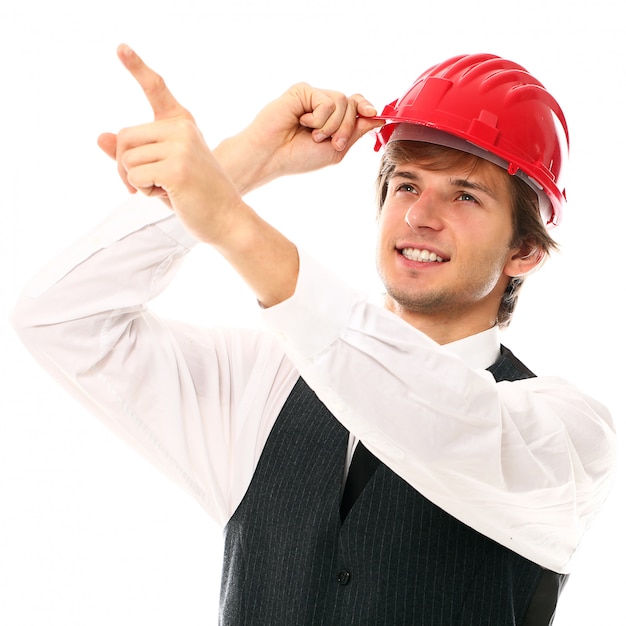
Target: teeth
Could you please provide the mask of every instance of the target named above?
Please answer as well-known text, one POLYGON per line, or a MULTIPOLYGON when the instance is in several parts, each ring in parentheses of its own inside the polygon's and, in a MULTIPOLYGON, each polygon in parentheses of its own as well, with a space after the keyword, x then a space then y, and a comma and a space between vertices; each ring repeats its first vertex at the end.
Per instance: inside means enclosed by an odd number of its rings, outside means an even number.
POLYGON ((443 262, 443 259, 432 252, 425 250, 423 250, 408 248, 402 250, 402 254, 408 259, 413 261, 428 262, 443 262))

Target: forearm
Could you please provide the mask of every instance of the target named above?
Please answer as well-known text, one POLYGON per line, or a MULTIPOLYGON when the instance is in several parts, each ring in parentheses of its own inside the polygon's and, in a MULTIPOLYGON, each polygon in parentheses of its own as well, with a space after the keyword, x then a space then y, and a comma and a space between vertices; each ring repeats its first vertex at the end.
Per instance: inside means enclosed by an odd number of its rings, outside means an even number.
POLYGON ((293 295, 298 276, 299 260, 296 246, 281 233, 255 213, 249 206, 242 202, 234 209, 229 222, 229 226, 218 240, 211 242, 213 246, 230 264, 248 285, 261 305, 265 307, 271 307, 287 299, 293 295))
MULTIPOLYGON (((298 255, 296 246, 276 229, 264 220, 240 198, 234 202, 229 211, 223 211, 223 225, 217 232, 213 225, 204 233, 203 224, 199 223, 196 233, 198 237, 215 248, 232 266, 251 289, 259 302, 266 307, 270 307, 290 297, 294 291, 298 273, 298 255)), ((281 173, 270 164, 271 156, 255 138, 255 133, 248 128, 240 133, 223 141, 213 150, 213 154, 242 197, 246 194, 278 177, 281 173)), ((208 208, 206 222, 212 222, 212 210, 208 208)), ((207 195, 207 204, 213 199, 207 195)))
POLYGON ((246 130, 226 139, 213 149, 213 153, 235 185, 239 193, 243 196, 268 183, 277 177, 279 173, 267 171, 267 157, 258 146, 252 143, 246 132, 246 130))

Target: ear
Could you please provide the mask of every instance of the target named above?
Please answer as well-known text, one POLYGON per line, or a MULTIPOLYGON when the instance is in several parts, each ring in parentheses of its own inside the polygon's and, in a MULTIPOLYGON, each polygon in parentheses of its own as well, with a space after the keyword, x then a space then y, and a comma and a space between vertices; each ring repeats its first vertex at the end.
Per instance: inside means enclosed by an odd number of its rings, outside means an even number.
POLYGON ((525 243, 520 247, 512 250, 511 255, 504 269, 504 274, 510 277, 520 277, 528 274, 541 265, 545 258, 545 251, 539 247, 525 243))

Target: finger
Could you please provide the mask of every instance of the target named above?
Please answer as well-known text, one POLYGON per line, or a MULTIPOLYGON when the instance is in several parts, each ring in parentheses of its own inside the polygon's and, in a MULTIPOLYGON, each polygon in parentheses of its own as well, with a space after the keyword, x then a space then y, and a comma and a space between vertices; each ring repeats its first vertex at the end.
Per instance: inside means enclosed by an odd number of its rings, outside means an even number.
POLYGON ((342 111, 329 119, 325 126, 325 130, 330 131, 332 139, 332 143, 336 150, 341 151, 345 149, 352 141, 357 121, 357 102, 352 98, 347 100, 346 107, 342 111))
POLYGON ((189 120, 171 119, 156 121, 125 128, 121 129, 116 136, 116 158, 119 159, 121 154, 131 149, 150 144, 156 144, 166 142, 174 137, 184 138, 189 135, 190 128, 195 129, 195 127, 189 120))
MULTIPOLYGON (((138 163, 137 159, 132 160, 132 152, 139 150, 138 146, 153 145, 150 142, 154 140, 149 131, 156 125, 153 123, 121 130, 116 137, 116 151, 115 156, 119 176, 131 193, 141 190, 136 181, 131 180, 130 169, 138 163)), ((105 146, 108 140, 105 136, 103 139, 105 146)))
POLYGON ((357 112, 359 116, 366 117, 373 117, 377 115, 377 111, 375 107, 366 99, 360 94, 355 94, 352 98, 357 104, 357 112))
POLYGON ((156 120, 188 114, 185 108, 180 105, 167 87, 163 78, 145 64, 141 58, 126 44, 118 46, 118 57, 126 68, 140 85, 153 111, 156 120))
POLYGON ((380 120, 369 124, 357 123, 360 117, 366 118, 375 116, 377 112, 374 106, 360 94, 356 94, 348 98, 338 92, 316 90, 312 93, 313 112, 303 117, 300 121, 315 129, 312 134, 314 141, 321 142, 332 137, 332 143, 336 150, 341 151, 352 145, 367 132, 383 124, 380 120))
POLYGON ((162 173, 162 169, 160 161, 155 163, 147 163, 132 168, 128 173, 128 179, 133 188, 147 196, 160 198, 165 201, 171 206, 168 196, 167 190, 159 183, 162 173))
POLYGON ((367 133, 385 124, 385 121, 377 118, 377 112, 374 106, 360 94, 355 94, 349 98, 349 100, 344 117, 339 128, 334 133, 332 139, 332 143, 337 150, 342 150, 349 149, 359 139, 367 133))
POLYGON ((148 165, 163 161, 168 157, 168 147, 160 143, 152 143, 129 149, 118 155, 118 158, 124 169, 128 172, 133 169, 144 165, 148 165))
POLYGON ((339 128, 345 115, 349 102, 346 96, 338 92, 315 90, 311 93, 310 100, 310 104, 311 112, 302 116, 300 120, 302 124, 314 129, 313 138, 317 141, 322 141, 331 136, 339 128))
POLYGON ((353 133, 346 147, 349 148, 362 137, 375 129, 385 125, 385 120, 373 119, 366 117, 359 116, 356 121, 356 125, 353 133))
POLYGON ((143 193, 150 195, 152 194, 155 187, 158 187, 155 183, 155 163, 146 163, 134 167, 128 171, 128 178, 129 182, 135 188, 143 193))
POLYGON ((334 106, 330 113, 319 129, 314 131, 312 135, 315 142, 321 142, 330 138, 335 149, 340 151, 344 149, 348 143, 352 135, 356 125, 357 115, 357 106, 356 102, 340 94, 334 94, 331 96, 334 106))
POLYGON ((117 143, 117 136, 112 133, 103 133, 98 137, 97 141, 98 145, 104 153, 111 158, 115 160, 116 159, 117 143))

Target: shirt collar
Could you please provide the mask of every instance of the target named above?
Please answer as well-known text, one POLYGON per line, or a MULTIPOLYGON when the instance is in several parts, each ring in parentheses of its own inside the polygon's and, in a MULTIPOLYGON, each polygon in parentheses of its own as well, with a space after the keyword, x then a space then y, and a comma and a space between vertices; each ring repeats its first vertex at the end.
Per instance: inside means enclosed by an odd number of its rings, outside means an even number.
POLYGON ((496 325, 489 329, 445 345, 445 347, 453 352, 467 365, 473 369, 486 369, 494 363, 500 355, 500 335, 498 326, 496 325))

